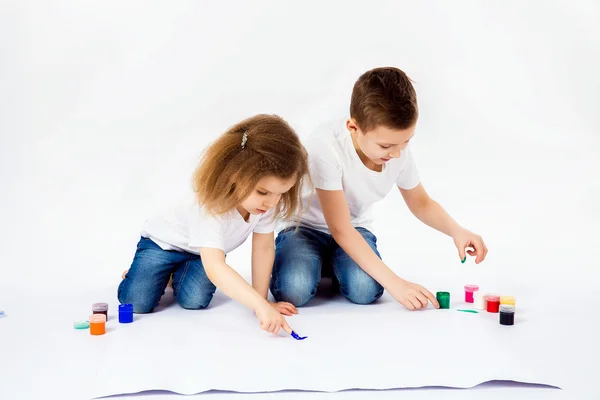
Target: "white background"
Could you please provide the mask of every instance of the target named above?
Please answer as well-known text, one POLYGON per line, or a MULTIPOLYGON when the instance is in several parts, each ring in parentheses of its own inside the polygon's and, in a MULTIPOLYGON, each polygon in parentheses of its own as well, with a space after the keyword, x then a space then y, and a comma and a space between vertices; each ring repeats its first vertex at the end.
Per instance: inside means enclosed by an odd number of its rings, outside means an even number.
MULTIPOLYGON (((347 114, 352 84, 364 70, 383 65, 399 66, 415 81, 421 116, 413 146, 425 187, 460 223, 483 236, 491 252, 483 265, 461 264, 451 240, 421 224, 411 216, 395 191, 377 209, 376 232, 381 252, 399 274, 437 289, 446 277, 460 275, 477 282, 482 268, 488 276, 517 281, 527 274, 545 285, 570 285, 598 280, 600 204, 600 34, 600 7, 593 1, 478 2, 474 1, 370 2, 184 1, 9 1, 0 2, 0 163, 3 194, 0 198, 0 291, 10 287, 35 292, 50 292, 68 287, 82 290, 108 284, 118 285, 120 273, 130 265, 142 222, 171 199, 189 190, 191 173, 204 146, 232 124, 258 112, 283 115, 304 138, 318 123, 347 114)), ((248 274, 248 244, 231 255, 232 265, 248 274)))

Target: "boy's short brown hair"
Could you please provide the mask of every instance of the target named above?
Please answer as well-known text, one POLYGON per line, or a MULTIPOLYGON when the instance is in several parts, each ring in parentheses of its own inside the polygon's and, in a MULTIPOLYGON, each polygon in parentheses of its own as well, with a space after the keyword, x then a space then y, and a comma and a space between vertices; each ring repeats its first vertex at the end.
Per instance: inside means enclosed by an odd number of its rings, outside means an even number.
POLYGON ((364 132, 371 130, 380 125, 393 129, 403 130, 411 127, 416 123, 418 116, 417 96, 411 80, 402 70, 394 67, 380 67, 368 71, 361 75, 355 83, 352 93, 350 109, 350 115, 364 132))

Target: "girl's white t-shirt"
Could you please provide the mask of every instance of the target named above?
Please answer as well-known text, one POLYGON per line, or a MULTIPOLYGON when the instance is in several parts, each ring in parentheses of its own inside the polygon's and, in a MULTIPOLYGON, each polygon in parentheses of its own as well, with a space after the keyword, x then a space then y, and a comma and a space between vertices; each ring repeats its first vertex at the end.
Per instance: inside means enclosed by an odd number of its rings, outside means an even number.
POLYGON ((264 234, 274 232, 273 210, 269 210, 265 214, 257 215, 250 214, 247 223, 235 208, 224 215, 212 216, 194 200, 182 203, 166 210, 147 220, 142 227, 141 236, 151 239, 164 250, 183 251, 198 255, 200 248, 215 248, 223 250, 227 254, 243 244, 250 234, 254 232, 264 234))
MULTIPOLYGON (((343 190, 349 208, 352 226, 372 229, 372 208, 375 203, 383 199, 395 186, 409 190, 415 188, 420 182, 419 174, 411 152, 410 145, 403 150, 399 158, 391 160, 385 163, 381 172, 374 171, 366 167, 360 159, 353 145, 351 135, 346 126, 346 118, 322 125, 306 139, 306 146, 309 156, 309 162, 311 177, 315 188, 325 190, 343 190)), ((303 194, 303 211, 300 215, 299 223, 326 233, 330 233, 317 196, 311 191, 305 190, 303 194)), ((293 226, 289 222, 284 227, 293 226)))

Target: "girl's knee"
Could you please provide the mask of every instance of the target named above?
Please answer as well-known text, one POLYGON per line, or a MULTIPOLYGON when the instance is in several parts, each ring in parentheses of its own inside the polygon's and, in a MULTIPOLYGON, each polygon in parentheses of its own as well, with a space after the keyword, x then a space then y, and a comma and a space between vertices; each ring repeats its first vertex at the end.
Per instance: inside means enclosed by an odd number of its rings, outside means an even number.
POLYGON ((213 293, 203 293, 205 294, 191 296, 184 294, 179 294, 176 299, 179 305, 185 309, 194 310, 202 309, 207 308, 211 301, 213 297, 213 293))
POLYGON ((134 308, 134 313, 142 314, 152 312, 157 305, 163 293, 158 293, 146 287, 141 287, 130 280, 130 278, 126 278, 120 283, 118 290, 118 299, 121 304, 132 304, 134 308))
POLYGON ((121 304, 132 304, 134 309, 134 313, 140 314, 151 313, 156 306, 157 301, 153 298, 146 296, 135 296, 119 295, 118 299, 121 304))

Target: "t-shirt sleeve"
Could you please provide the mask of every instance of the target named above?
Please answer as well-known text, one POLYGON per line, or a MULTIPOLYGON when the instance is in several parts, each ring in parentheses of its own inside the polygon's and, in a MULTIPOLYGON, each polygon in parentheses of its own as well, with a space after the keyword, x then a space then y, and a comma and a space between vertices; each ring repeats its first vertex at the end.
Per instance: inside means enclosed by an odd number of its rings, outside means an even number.
POLYGON ((222 216, 215 216, 211 215, 202 207, 196 205, 191 212, 189 224, 189 247, 194 249, 207 248, 216 248, 225 251, 225 233, 227 220, 222 216))
POLYGON ((316 132, 307 145, 307 150, 309 154, 309 166, 312 183, 316 189, 329 190, 343 190, 342 179, 342 165, 336 157, 332 143, 319 137, 319 132, 316 132))
POLYGON ((261 234, 267 234, 275 231, 275 221, 273 217, 273 208, 264 214, 260 216, 260 218, 257 224, 253 230, 253 232, 261 234))
POLYGON ((401 155, 404 159, 402 166, 397 178, 396 182, 397 186, 402 189, 409 190, 415 188, 420 182, 420 177, 410 146, 406 146, 408 147, 403 151, 401 155))

